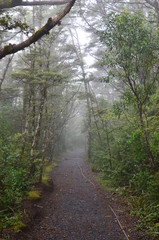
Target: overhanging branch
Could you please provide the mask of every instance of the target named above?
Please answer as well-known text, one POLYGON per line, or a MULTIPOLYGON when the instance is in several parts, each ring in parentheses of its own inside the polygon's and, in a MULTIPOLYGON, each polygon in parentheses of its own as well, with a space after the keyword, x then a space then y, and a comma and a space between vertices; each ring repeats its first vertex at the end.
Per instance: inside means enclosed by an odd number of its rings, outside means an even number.
POLYGON ((10 44, 0 49, 0 59, 1 59, 10 54, 12 54, 24 49, 32 44, 36 42, 45 35, 50 33, 48 32, 56 26, 56 25, 60 24, 61 19, 63 19, 68 12, 69 14, 69 12, 73 6, 76 1, 77 0, 71 0, 66 6, 62 12, 58 14, 55 18, 49 18, 46 24, 35 32, 36 33, 33 33, 31 37, 30 37, 26 40, 18 44, 10 44))

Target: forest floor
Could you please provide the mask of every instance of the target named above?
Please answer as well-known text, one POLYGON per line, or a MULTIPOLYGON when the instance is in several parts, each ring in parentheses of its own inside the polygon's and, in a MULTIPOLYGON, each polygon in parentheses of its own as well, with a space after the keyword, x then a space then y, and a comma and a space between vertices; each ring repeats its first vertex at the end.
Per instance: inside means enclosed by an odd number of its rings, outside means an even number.
POLYGON ((96 174, 92 173, 88 165, 84 159, 83 153, 80 149, 69 153, 62 157, 57 166, 53 170, 51 175, 53 182, 53 186, 47 189, 44 189, 42 198, 37 202, 33 202, 29 209, 27 204, 25 202, 22 209, 27 216, 30 214, 32 221, 28 223, 28 227, 22 232, 7 238, 13 240, 91 240, 128 240, 149 239, 146 237, 142 237, 143 233, 135 230, 136 222, 135 218, 130 217, 128 207, 121 197, 108 191, 103 190, 96 181, 96 174))

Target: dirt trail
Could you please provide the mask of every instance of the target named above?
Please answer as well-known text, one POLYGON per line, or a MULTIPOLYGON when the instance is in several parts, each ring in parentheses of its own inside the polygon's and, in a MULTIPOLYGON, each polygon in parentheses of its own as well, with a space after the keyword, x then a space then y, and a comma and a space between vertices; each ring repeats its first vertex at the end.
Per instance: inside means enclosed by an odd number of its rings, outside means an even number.
MULTIPOLYGON (((46 196, 36 205, 41 209, 43 216, 36 219, 26 232, 20 234, 13 239, 22 240, 60 240, 64 239, 71 240, 126 240, 126 238, 109 206, 115 207, 110 194, 100 189, 99 185, 95 182, 95 178, 89 169, 88 165, 85 163, 82 151, 78 150, 78 151, 71 152, 64 157, 63 158, 54 169, 52 173, 52 177, 54 184, 54 189, 52 192, 48 192, 46 196)), ((130 240, 135 240, 139 239, 139 235, 131 230, 127 229, 126 230, 130 240)), ((125 220, 128 228, 132 223, 128 216, 125 215, 125 220)))

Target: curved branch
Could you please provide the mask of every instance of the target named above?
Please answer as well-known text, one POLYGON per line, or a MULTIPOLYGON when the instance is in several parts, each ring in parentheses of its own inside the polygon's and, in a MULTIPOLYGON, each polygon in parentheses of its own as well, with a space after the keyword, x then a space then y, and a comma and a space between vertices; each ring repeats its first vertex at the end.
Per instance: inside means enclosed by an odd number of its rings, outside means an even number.
POLYGON ((48 34, 49 34, 50 30, 54 28, 57 24, 58 25, 62 23, 60 22, 71 9, 76 1, 77 0, 71 0, 66 6, 62 12, 58 14, 55 18, 49 18, 46 24, 34 33, 33 34, 33 35, 26 40, 18 44, 10 44, 0 49, 0 59, 1 59, 10 54, 12 54, 24 49, 32 44, 36 42, 45 35, 48 34))

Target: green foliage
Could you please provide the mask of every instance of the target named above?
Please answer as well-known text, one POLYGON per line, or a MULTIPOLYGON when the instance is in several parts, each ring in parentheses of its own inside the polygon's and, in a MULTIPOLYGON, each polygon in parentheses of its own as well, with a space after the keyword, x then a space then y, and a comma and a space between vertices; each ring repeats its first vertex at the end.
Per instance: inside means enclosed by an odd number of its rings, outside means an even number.
POLYGON ((104 174, 100 174, 100 175, 97 179, 97 181, 101 186, 104 190, 108 190, 114 192, 115 190, 116 189, 112 187, 112 183, 110 178, 104 174))
POLYGON ((98 113, 96 117, 96 123, 92 123, 92 158, 90 161, 94 170, 100 171, 102 175, 100 182, 105 183, 121 192, 125 196, 131 207, 131 213, 137 215, 139 219, 139 228, 146 228, 151 235, 152 239, 159 235, 159 175, 158 171, 159 165, 159 101, 158 78, 158 32, 155 21, 150 22, 150 18, 146 18, 142 12, 132 13, 125 10, 119 14, 115 13, 111 13, 105 21, 105 29, 100 35, 102 41, 106 46, 105 58, 102 63, 107 69, 108 74, 104 79, 105 83, 114 85, 121 90, 120 99, 111 106, 105 103, 104 108, 109 110, 104 111, 98 101, 98 113), (156 167, 155 172, 152 167, 147 149, 146 141, 148 140, 149 148, 155 160, 156 167), (112 169, 109 166, 110 153, 111 151, 112 169), (98 134, 99 130, 102 140, 102 144, 99 140, 98 134), (96 124, 99 125, 97 131, 96 124), (147 140, 145 137, 146 132, 147 140))
POLYGON ((0 177, 0 209, 7 208, 10 206, 18 205, 21 201, 22 198, 30 183, 30 182, 27 178, 27 170, 21 167, 20 165, 21 165, 18 157, 10 151, 11 145, 9 145, 4 149, 8 151, 8 153, 5 152, 5 157, 2 161, 1 159, 0 168, 0 172, 1 170, 0 177))
POLYGON ((106 23, 106 30, 101 33, 101 40, 105 43, 107 48, 106 53, 106 58, 103 64, 108 67, 108 74, 106 77, 106 83, 108 78, 110 83, 111 82, 117 79, 125 84, 125 89, 123 97, 127 103, 132 103, 137 105, 137 100, 144 104, 148 101, 151 94, 155 91, 156 87, 155 82, 157 79, 156 71, 158 64, 158 31, 155 30, 156 25, 149 22, 149 19, 146 19, 143 13, 139 12, 131 14, 126 10, 119 14, 113 13, 110 14, 106 23))
POLYGON ((14 19, 11 15, 7 14, 3 15, 0 18, 0 26, 3 31, 6 30, 10 30, 17 29, 17 28, 26 33, 31 32, 29 31, 33 31, 34 30, 30 28, 26 23, 21 21, 18 19, 14 19))
POLYGON ((22 213, 20 212, 15 212, 17 213, 13 212, 15 213, 9 215, 9 214, 5 216, 4 217, 2 221, 2 224, 4 228, 12 228, 15 232, 19 232, 23 229, 26 228, 26 223, 25 225, 22 221, 22 213))
POLYGON ((148 186, 147 188, 151 202, 153 202, 157 204, 159 204, 159 172, 156 173, 152 175, 150 175, 151 177, 150 181, 148 182, 148 186))
POLYGON ((1 124, 0 131, 0 209, 7 209, 12 206, 16 206, 20 203, 23 196, 24 196, 27 189, 30 184, 30 180, 27 179, 28 169, 28 163, 24 161, 26 160, 25 159, 21 160, 20 157, 20 149, 22 142, 22 138, 21 134, 17 134, 13 136, 10 135, 10 132, 12 125, 10 120, 6 120, 4 113, 0 113, 0 120, 1 124))
POLYGON ((130 180, 129 183, 131 188, 135 191, 137 191, 137 193, 142 193, 147 192, 148 186, 150 182, 151 178, 151 175, 149 171, 148 170, 146 171, 140 171, 134 174, 130 180))

